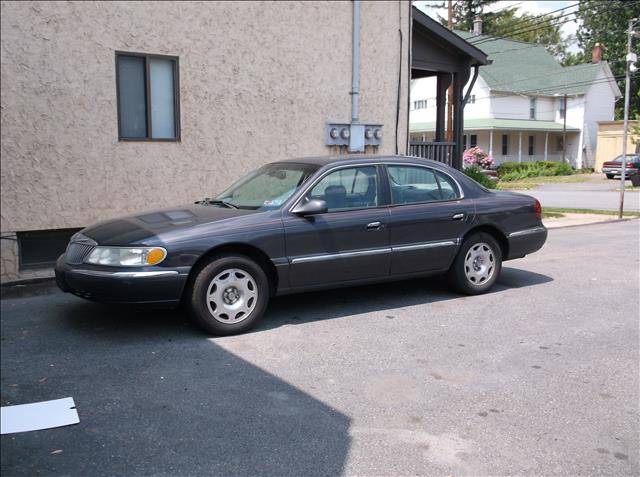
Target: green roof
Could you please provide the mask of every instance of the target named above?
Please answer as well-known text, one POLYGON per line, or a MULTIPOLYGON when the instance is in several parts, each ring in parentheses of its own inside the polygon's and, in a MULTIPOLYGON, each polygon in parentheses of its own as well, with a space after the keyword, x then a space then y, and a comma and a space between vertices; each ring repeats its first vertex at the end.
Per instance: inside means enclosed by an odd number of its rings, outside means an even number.
MULTIPOLYGON (((552 121, 526 120, 488 118, 468 119, 464 118, 464 130, 510 130, 533 131, 563 131, 563 124, 552 121)), ((424 123, 410 123, 410 132, 435 131, 436 122, 426 122, 424 123)), ((566 130, 570 132, 579 132, 578 128, 567 126, 566 130)))
POLYGON ((561 66, 547 50, 543 45, 504 39, 483 35, 478 36, 473 33, 455 30, 455 33, 466 40, 471 40, 472 44, 488 54, 493 63, 480 68, 480 75, 492 90, 499 91, 545 95, 564 94, 585 94, 606 62, 594 64, 590 63, 567 67, 561 66), (492 41, 477 42, 490 38, 492 41))

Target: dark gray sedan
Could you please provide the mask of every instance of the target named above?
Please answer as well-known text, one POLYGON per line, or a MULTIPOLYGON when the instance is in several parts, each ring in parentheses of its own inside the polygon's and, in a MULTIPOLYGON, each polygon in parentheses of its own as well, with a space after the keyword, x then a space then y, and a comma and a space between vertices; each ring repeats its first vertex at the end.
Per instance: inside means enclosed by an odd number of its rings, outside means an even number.
POLYGON ((455 288, 466 294, 486 293, 498 279, 503 261, 522 257, 541 248, 547 237, 538 200, 528 196, 506 192, 491 192, 458 171, 437 162, 410 157, 344 156, 329 158, 306 158, 268 164, 248 175, 217 196, 173 209, 152 211, 98 223, 73 236, 65 254, 57 261, 56 278, 61 290, 96 301, 122 303, 184 304, 199 324, 210 333, 220 335, 240 333, 252 327, 263 314, 271 296, 445 273, 455 288))

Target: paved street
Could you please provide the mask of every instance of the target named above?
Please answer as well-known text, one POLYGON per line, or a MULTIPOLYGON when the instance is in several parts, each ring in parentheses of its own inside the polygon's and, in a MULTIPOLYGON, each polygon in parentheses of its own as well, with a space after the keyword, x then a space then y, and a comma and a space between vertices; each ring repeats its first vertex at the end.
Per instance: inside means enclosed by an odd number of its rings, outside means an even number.
MULTIPOLYGON (((543 207, 557 207, 608 210, 619 210, 620 180, 607 180, 601 173, 592 177, 590 181, 581 183, 556 183, 544 184, 532 189, 520 192, 536 197, 541 203, 543 207)), ((632 211, 640 211, 640 193, 636 191, 625 191, 625 210, 632 211)), ((626 185, 631 185, 631 181, 626 181, 626 185)))
POLYGON ((495 292, 480 297, 463 297, 450 292, 437 278, 277 298, 257 330, 238 337, 206 338, 178 312, 106 307, 63 294, 49 286, 27 287, 24 294, 2 299, 2 406, 73 396, 81 420, 77 426, 1 436, 2 476, 25 475, 427 475, 639 475, 639 439, 638 220, 552 230, 544 250, 527 258, 507 263, 495 292))

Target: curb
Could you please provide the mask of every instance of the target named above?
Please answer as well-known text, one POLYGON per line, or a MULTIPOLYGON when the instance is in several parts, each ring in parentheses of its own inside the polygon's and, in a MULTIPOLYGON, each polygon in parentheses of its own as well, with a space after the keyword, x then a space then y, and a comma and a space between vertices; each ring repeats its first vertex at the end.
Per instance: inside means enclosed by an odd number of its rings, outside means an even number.
POLYGON ((594 222, 582 224, 567 225, 563 226, 551 227, 547 227, 547 230, 550 231, 558 229, 563 229, 579 227, 598 225, 614 223, 618 223, 630 221, 639 219, 640 217, 629 217, 621 219, 615 219, 603 221, 594 222))

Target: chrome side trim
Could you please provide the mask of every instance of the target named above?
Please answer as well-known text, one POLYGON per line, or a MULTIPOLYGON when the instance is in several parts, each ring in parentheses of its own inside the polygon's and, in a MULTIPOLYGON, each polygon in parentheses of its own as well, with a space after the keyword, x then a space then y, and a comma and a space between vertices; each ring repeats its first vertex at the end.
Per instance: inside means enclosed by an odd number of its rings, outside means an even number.
POLYGON ((82 270, 72 269, 67 273, 72 273, 90 276, 100 277, 123 278, 144 278, 164 276, 168 276, 179 275, 179 272, 174 270, 160 271, 162 270, 154 271, 132 271, 112 272, 93 270, 82 270))
POLYGON ((362 256, 384 254, 399 251, 405 251, 457 245, 460 241, 457 239, 443 241, 419 243, 394 247, 389 247, 365 250, 349 252, 345 252, 308 256, 296 257, 291 259, 291 264, 306 263, 362 256))
POLYGON ((413 244, 400 246, 396 247, 392 247, 392 251, 406 251, 423 249, 440 247, 449 246, 453 246, 458 244, 458 239, 454 240, 451 240, 435 242, 430 242, 413 244))
POLYGON ((526 235, 544 232, 547 229, 544 227, 533 227, 535 228, 531 228, 518 231, 508 234, 508 238, 516 237, 526 235))
POLYGON ((389 248, 378 248, 380 249, 362 250, 363 251, 344 252, 331 254, 327 254, 311 256, 296 257, 291 259, 291 264, 304 263, 338 259, 343 258, 347 258, 370 255, 374 255, 390 253, 393 249, 389 248))

